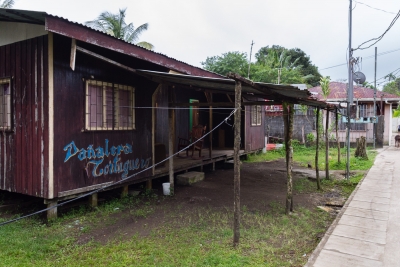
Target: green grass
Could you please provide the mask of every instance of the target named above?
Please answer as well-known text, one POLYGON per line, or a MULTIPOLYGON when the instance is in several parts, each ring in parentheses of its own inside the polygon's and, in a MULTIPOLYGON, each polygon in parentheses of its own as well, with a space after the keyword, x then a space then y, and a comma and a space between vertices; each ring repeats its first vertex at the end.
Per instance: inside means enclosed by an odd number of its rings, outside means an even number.
MULTIPOLYGON (((197 207, 189 210, 177 205, 173 211, 165 215, 166 223, 150 229, 150 233, 147 237, 135 236, 126 239, 121 236, 106 244, 100 244, 93 241, 82 245, 77 244, 78 237, 90 233, 100 227, 118 224, 118 218, 131 217, 133 221, 145 222, 146 218, 157 211, 157 202, 164 201, 165 197, 160 197, 147 190, 144 195, 107 201, 94 210, 82 206, 62 215, 62 217, 47 224, 42 224, 38 218, 31 218, 0 227, 0 265, 5 266, 181 266, 302 266, 306 263, 308 255, 312 252, 333 219, 328 213, 315 209, 311 210, 300 207, 295 207, 295 213, 288 216, 284 214, 284 207, 276 202, 269 203, 263 210, 250 210, 247 206, 242 206, 241 237, 239 247, 233 249, 232 242, 233 235, 232 228, 232 209, 205 207, 197 207)), ((344 196, 349 196, 363 175, 357 175, 348 180, 325 180, 321 181, 324 192, 337 188, 344 196)), ((314 149, 296 146, 294 160, 302 164, 306 164, 315 157, 314 149)), ((296 179, 294 183, 294 191, 298 193, 317 193, 315 183, 306 179, 296 179)), ((284 149, 250 157, 250 161, 265 161, 284 157, 284 149)), ((351 158, 351 166, 365 169, 372 164, 375 154, 369 150, 370 159, 366 161, 351 158)), ((335 149, 331 149, 332 165, 335 159, 335 149)), ((321 161, 324 157, 321 150, 321 161)))
MULTIPOLYGON (((49 225, 42 224, 33 219, 29 219, 0 228, 0 261, 3 266, 302 266, 308 259, 302 255, 311 253, 333 218, 326 213, 302 208, 298 208, 295 213, 289 216, 284 215, 284 207, 274 202, 269 205, 268 211, 250 211, 244 208, 242 214, 242 222, 240 246, 234 249, 232 245, 232 211, 228 209, 217 210, 212 208, 206 207, 185 211, 177 210, 176 214, 169 214, 170 221, 169 225, 161 225, 153 230, 149 236, 145 237, 134 236, 126 240, 116 240, 105 245, 92 242, 82 245, 77 245, 76 240, 80 233, 80 227, 90 222, 96 224, 104 221, 104 217, 99 214, 109 213, 107 205, 102 206, 96 211, 83 214, 77 213, 58 219, 49 225)), ((116 212, 126 212, 125 208, 116 212)))
MULTIPOLYGON (((295 143, 293 147, 293 161, 305 167, 309 164, 315 168, 315 156, 316 152, 315 147, 306 147, 302 145, 295 143)), ((369 149, 367 150, 368 160, 361 159, 354 156, 355 149, 351 148, 350 151, 350 170, 367 170, 371 168, 374 162, 377 152, 369 149)), ((328 156, 329 162, 329 170, 345 170, 346 166, 346 149, 341 147, 341 162, 342 163, 338 164, 338 153, 337 148, 330 148, 328 156)), ((286 149, 282 148, 278 150, 266 151, 268 152, 263 154, 249 155, 247 161, 248 162, 258 162, 271 161, 279 159, 285 158, 285 150, 286 149)), ((326 161, 325 160, 325 148, 319 150, 319 161, 318 165, 320 170, 324 170, 326 161)))

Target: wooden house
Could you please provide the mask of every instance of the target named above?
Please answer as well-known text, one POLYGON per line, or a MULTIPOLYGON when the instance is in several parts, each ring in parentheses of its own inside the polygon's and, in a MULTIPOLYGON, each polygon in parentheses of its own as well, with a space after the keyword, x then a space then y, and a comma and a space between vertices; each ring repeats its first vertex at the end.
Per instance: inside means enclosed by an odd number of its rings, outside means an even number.
MULTIPOLYGON (((80 24, 42 12, 6 9, 0 9, 0 183, 0 189, 42 198, 50 205, 126 179, 120 186, 141 181, 149 181, 154 178, 232 157, 233 137, 232 120, 227 121, 205 139, 203 157, 196 159, 183 159, 179 166, 179 158, 175 160, 173 169, 168 165, 150 168, 153 164, 176 152, 178 137, 187 137, 193 125, 201 124, 207 126, 207 131, 227 117, 233 107, 234 81, 219 75, 128 43, 80 24), (161 73, 173 78, 185 76, 191 77, 200 83, 199 87, 172 81, 159 82, 154 75, 161 73), (229 83, 229 88, 225 90, 211 86, 206 89, 201 85, 202 76, 214 83, 229 83), (225 109, 212 112, 218 106, 225 109)), ((259 102, 245 108, 246 112, 242 112, 241 153, 253 152, 264 148, 264 115, 259 102)), ((250 93, 242 98, 245 103, 262 99, 250 93)))
MULTIPOLYGON (((366 88, 361 86, 354 86, 354 97, 353 95, 354 103, 352 109, 350 123, 350 142, 355 143, 357 139, 363 136, 366 138, 367 143, 373 144, 374 138, 374 127, 372 122, 374 115, 374 90, 370 88, 366 88)), ((394 145, 394 138, 392 126, 392 110, 396 108, 400 100, 399 96, 377 90, 375 98, 375 110, 377 119, 376 126, 375 140, 378 147, 382 147, 384 145, 394 145)), ((345 103, 347 100, 347 84, 339 82, 330 82, 330 93, 325 100, 322 94, 321 86, 314 87, 309 89, 319 100, 334 103, 340 107, 339 103, 345 103)), ((343 115, 339 122, 339 142, 345 142, 346 138, 347 119, 343 115)), ((331 122, 334 121, 334 113, 329 113, 331 122)), ((342 108, 341 113, 346 115, 346 108, 342 108)), ((324 112, 324 121, 326 116, 324 112)))

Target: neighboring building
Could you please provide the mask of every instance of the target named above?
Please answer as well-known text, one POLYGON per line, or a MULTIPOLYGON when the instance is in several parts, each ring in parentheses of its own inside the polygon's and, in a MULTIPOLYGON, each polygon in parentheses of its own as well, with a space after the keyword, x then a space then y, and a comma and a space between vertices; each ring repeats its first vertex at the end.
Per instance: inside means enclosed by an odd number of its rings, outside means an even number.
MULTIPOLYGON (((358 86, 354 86, 354 107, 352 107, 351 132, 350 141, 354 142, 361 136, 365 136, 368 143, 373 143, 373 123, 371 123, 371 118, 374 114, 374 108, 373 104, 374 100, 374 90, 372 89, 358 86)), ((389 145, 392 141, 392 109, 397 107, 400 97, 395 95, 386 93, 378 90, 376 93, 376 112, 378 119, 376 137, 385 145, 389 145)), ((347 95, 347 84, 338 82, 330 82, 330 93, 326 100, 324 99, 320 86, 310 88, 309 91, 315 95, 319 100, 337 104, 342 103, 346 103, 347 95)), ((346 136, 346 123, 343 116, 339 124, 339 140, 344 143, 346 136)), ((330 123, 334 122, 334 116, 331 112, 330 123)), ((341 113, 346 114, 346 108, 343 108, 341 113)), ((324 111, 324 121, 326 114, 324 111)))

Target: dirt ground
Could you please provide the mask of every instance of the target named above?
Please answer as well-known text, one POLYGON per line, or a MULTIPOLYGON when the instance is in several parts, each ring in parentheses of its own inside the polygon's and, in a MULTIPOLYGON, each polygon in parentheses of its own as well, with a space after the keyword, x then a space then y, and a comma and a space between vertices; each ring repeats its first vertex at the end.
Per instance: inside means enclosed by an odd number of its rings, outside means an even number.
MULTIPOLYGON (((155 191, 161 198, 154 206, 155 208, 154 212, 145 218, 139 218, 132 216, 128 216, 123 212, 113 216, 115 221, 112 225, 97 227, 88 233, 81 235, 78 242, 82 244, 92 240, 102 243, 105 243, 116 238, 130 237, 136 234, 140 236, 146 236, 159 225, 168 223, 171 218, 165 215, 177 212, 182 212, 202 207, 207 207, 217 209, 223 208, 233 210, 233 169, 218 169, 215 171, 206 171, 205 176, 205 180, 190 186, 182 186, 176 185, 175 190, 175 196, 162 198, 162 183, 167 181, 159 180, 153 181, 153 187, 155 191), (179 211, 176 210, 179 205, 179 211)), ((278 161, 255 163, 244 163, 241 167, 241 205, 246 207, 247 211, 268 210, 271 202, 284 204, 286 197, 286 177, 285 164, 283 160, 278 161)), ((322 199, 314 194, 305 194, 294 193, 294 200, 295 208, 299 206, 311 208, 316 207, 322 199)), ((293 180, 307 178, 295 176, 293 180)), ((297 165, 296 168, 302 168, 297 165)))
MULTIPOLYGON (((134 235, 145 236, 158 226, 169 222, 172 218, 167 215, 196 210, 196 208, 206 207, 216 209, 233 210, 233 169, 224 169, 222 165, 217 165, 216 171, 204 168, 205 176, 204 181, 188 186, 175 185, 175 196, 163 196, 162 183, 168 181, 167 177, 153 180, 153 192, 159 196, 150 203, 153 212, 145 216, 131 216, 129 210, 111 214, 112 218, 105 219, 103 223, 92 225, 89 232, 79 234, 78 243, 82 244, 92 241, 103 243, 120 238, 129 238, 134 235)), ((246 163, 241 164, 241 207, 245 206, 248 211, 268 210, 273 202, 284 205, 286 197, 286 172, 284 159, 272 162, 246 163)), ((3 218, 9 218, 15 214, 26 214, 44 208, 42 199, 34 199, 23 195, 0 192, 1 207, 0 212, 3 218), (13 212, 5 210, 7 206, 14 207, 16 202, 19 209, 13 212)), ((321 204, 324 200, 324 193, 299 193, 294 191, 294 207, 301 207, 313 208, 321 204)), ((119 192, 104 192, 99 194, 100 206, 102 201, 118 197, 119 192)), ((143 184, 130 186, 130 190, 143 190, 143 184)), ((59 214, 64 213, 72 208, 63 206, 58 209, 59 214)), ((293 179, 307 179, 295 172, 293 179)), ((74 204, 75 206, 87 204, 86 200, 74 204)), ((306 169, 294 164, 295 169, 306 169)), ((84 226, 77 222, 76 227, 84 226)))

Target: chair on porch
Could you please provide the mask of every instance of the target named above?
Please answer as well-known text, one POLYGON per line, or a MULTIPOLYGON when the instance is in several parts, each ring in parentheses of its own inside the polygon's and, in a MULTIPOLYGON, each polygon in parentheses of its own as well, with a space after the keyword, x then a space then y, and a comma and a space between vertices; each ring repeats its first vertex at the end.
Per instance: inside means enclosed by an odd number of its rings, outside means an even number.
POLYGON ((201 157, 202 148, 203 148, 204 139, 199 139, 204 136, 207 127, 200 124, 193 127, 191 133, 190 131, 188 140, 187 138, 178 137, 178 151, 186 147, 188 147, 186 150, 186 155, 188 158, 189 154, 189 150, 193 151, 191 157, 193 157, 195 150, 199 151, 199 157, 201 157))

